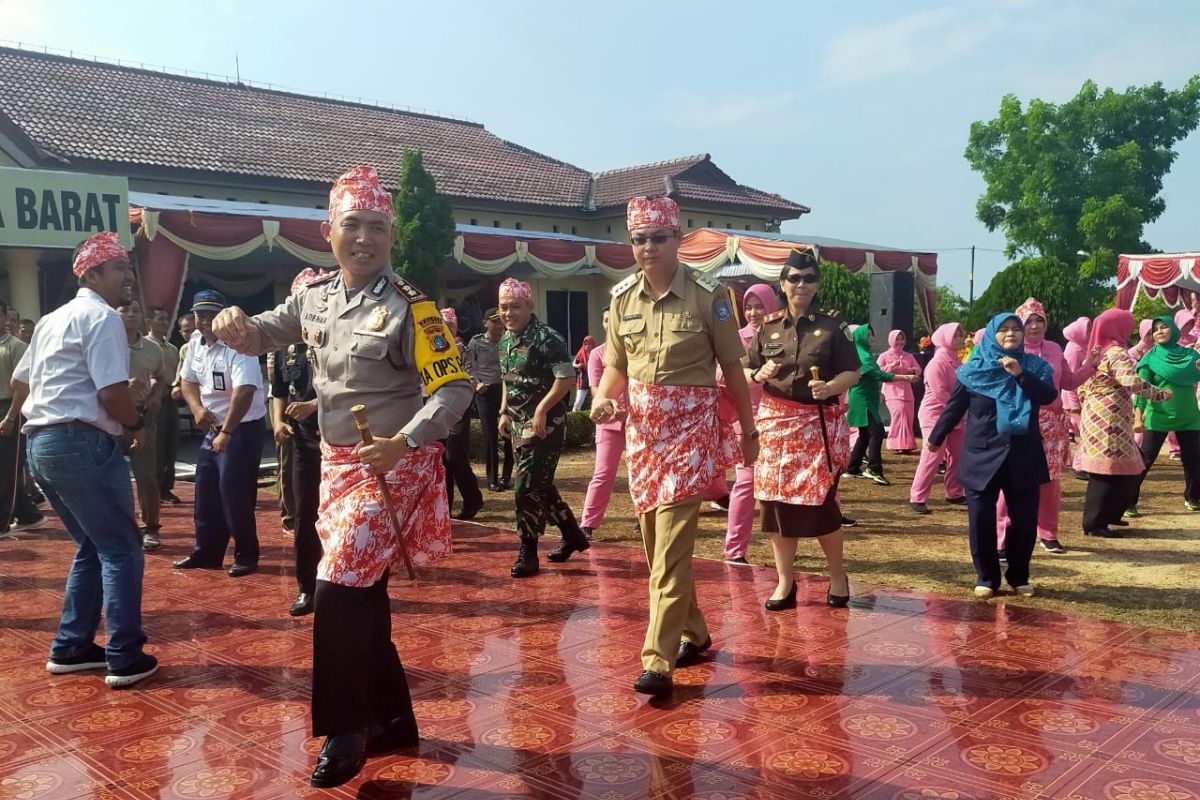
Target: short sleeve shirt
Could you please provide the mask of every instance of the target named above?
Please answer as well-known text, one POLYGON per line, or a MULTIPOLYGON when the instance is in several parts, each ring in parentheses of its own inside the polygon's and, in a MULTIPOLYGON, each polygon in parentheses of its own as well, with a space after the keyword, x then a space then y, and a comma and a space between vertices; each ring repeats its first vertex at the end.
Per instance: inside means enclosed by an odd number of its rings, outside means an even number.
POLYGON ((149 337, 141 337, 136 345, 129 345, 129 379, 139 381, 133 387, 133 400, 136 406, 143 407, 148 399, 151 380, 165 381, 167 377, 165 366, 163 351, 159 344, 149 337))
MULTIPOLYGON (((543 323, 535 317, 531 317, 529 324, 519 333, 506 332, 499 344, 500 365, 506 393, 506 405, 514 426, 526 427, 532 420, 537 406, 549 392, 558 378, 575 378, 575 369, 564 339, 559 333, 543 323)), ((552 429, 565 414, 566 397, 548 416, 548 424, 552 429)))
POLYGON ((181 379, 198 384, 200 388, 202 404, 220 420, 224 419, 230 407, 234 388, 241 386, 254 386, 254 392, 250 407, 241 421, 248 422, 263 419, 266 415, 262 374, 257 358, 241 354, 219 340, 210 346, 204 343, 203 334, 199 331, 195 331, 188 345, 188 355, 181 368, 181 379))
POLYGON ((735 369, 744 353, 729 295, 720 284, 679 265, 666 294, 655 300, 643 273, 627 278, 613 289, 604 363, 624 373, 630 379, 644 384, 716 387, 716 364, 735 369))
POLYGON ((75 298, 39 321, 27 350, 15 370, 14 377, 30 386, 30 393, 23 407, 26 423, 22 429, 26 434, 38 427, 73 421, 84 422, 116 436, 122 433, 123 427, 108 414, 99 401, 98 390, 129 380, 129 349, 124 327, 119 315, 101 296, 87 288, 80 288, 75 298))
POLYGON ((7 333, 0 337, 0 400, 11 400, 12 394, 10 383, 17 365, 27 349, 27 345, 16 336, 7 333))
MULTIPOLYGON (((290 344, 285 348, 274 353, 274 368, 271 372, 271 382, 270 393, 271 397, 283 400, 285 404, 293 402, 305 402, 315 400, 318 396, 312 379, 311 358, 310 352, 304 343, 290 344)), ((318 414, 313 414, 305 419, 294 422, 315 436, 318 432, 318 414)))
MULTIPOLYGON (((818 312, 792 319, 785 309, 768 316, 747 349, 746 363, 750 370, 757 370, 770 360, 781 366, 775 377, 765 382, 764 393, 775 397, 805 403, 815 403, 808 385, 812 377, 810 369, 816 365, 821 380, 828 381, 843 372, 858 370, 861 366, 856 347, 850 338, 845 324, 831 315, 818 312)), ((823 404, 836 404, 838 398, 827 398, 823 404)))

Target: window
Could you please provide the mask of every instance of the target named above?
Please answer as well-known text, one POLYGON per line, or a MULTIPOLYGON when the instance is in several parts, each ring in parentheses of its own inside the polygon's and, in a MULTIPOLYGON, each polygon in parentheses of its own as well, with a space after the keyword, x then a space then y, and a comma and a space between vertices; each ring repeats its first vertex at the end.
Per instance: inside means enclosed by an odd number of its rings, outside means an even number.
POLYGON ((612 232, 612 228, 611 224, 610 224, 606 226, 606 232, 609 234, 613 233, 612 232))
POLYGON ((583 337, 588 334, 588 292, 549 289, 546 293, 547 324, 561 334, 567 341, 570 353, 576 353, 582 344, 583 337))
POLYGON ((751 225, 747 224, 743 228, 747 231, 751 231, 751 225))
POLYGON ((731 223, 727 221, 725 225, 725 229, 727 230, 731 230, 732 229, 732 225, 731 223))
POLYGON ((515 222, 515 229, 518 230, 522 230, 523 228, 523 223, 519 221, 515 222))
POLYGON ((229 202, 236 202, 238 198, 234 197, 228 197, 225 199, 229 202))
POLYGON ((693 221, 690 217, 687 221, 687 227, 691 230, 694 226, 693 221))
POLYGON ((468 223, 472 226, 477 226, 478 222, 477 218, 471 218, 468 223))
POLYGON ((713 221, 708 219, 706 227, 712 228, 713 226, 713 221))
POLYGON ((555 225, 552 225, 552 232, 557 233, 559 232, 559 227, 557 224, 553 224, 555 225))
POLYGON ((571 226, 571 234, 573 235, 577 235, 577 227, 575 226, 571 226))
POLYGON ((498 220, 493 220, 492 225, 492 227, 496 228, 500 228, 501 226, 500 221, 498 220))

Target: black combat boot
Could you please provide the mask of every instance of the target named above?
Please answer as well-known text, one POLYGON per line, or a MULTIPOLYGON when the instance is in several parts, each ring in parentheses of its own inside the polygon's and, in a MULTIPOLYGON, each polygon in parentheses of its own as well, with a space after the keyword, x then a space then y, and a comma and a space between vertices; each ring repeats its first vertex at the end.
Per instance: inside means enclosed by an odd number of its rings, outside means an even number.
POLYGON ((511 576, 517 578, 530 577, 538 573, 540 568, 536 540, 522 540, 520 544, 520 550, 511 570, 511 576))

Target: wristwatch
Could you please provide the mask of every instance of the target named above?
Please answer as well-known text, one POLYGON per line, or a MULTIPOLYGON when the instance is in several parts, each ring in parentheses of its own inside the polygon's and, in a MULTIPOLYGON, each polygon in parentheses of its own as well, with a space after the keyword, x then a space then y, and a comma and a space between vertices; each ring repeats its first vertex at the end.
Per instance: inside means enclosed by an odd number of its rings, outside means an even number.
POLYGON ((406 444, 410 450, 415 450, 419 449, 419 445, 413 442, 413 441, 409 435, 405 434, 403 437, 406 444))

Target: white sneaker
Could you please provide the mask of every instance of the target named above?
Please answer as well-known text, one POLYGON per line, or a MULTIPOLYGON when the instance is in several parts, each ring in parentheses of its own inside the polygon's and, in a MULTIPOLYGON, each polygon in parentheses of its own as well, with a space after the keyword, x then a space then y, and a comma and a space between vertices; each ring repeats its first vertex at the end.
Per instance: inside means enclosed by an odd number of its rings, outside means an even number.
POLYGON ((1035 587, 1031 584, 1024 584, 1026 585, 1017 586, 1014 590, 1017 595, 1023 597, 1033 597, 1035 594, 1035 587))
POLYGON ((995 594, 994 590, 986 586, 976 586, 974 589, 974 596, 976 599, 985 600, 991 599, 995 594))

